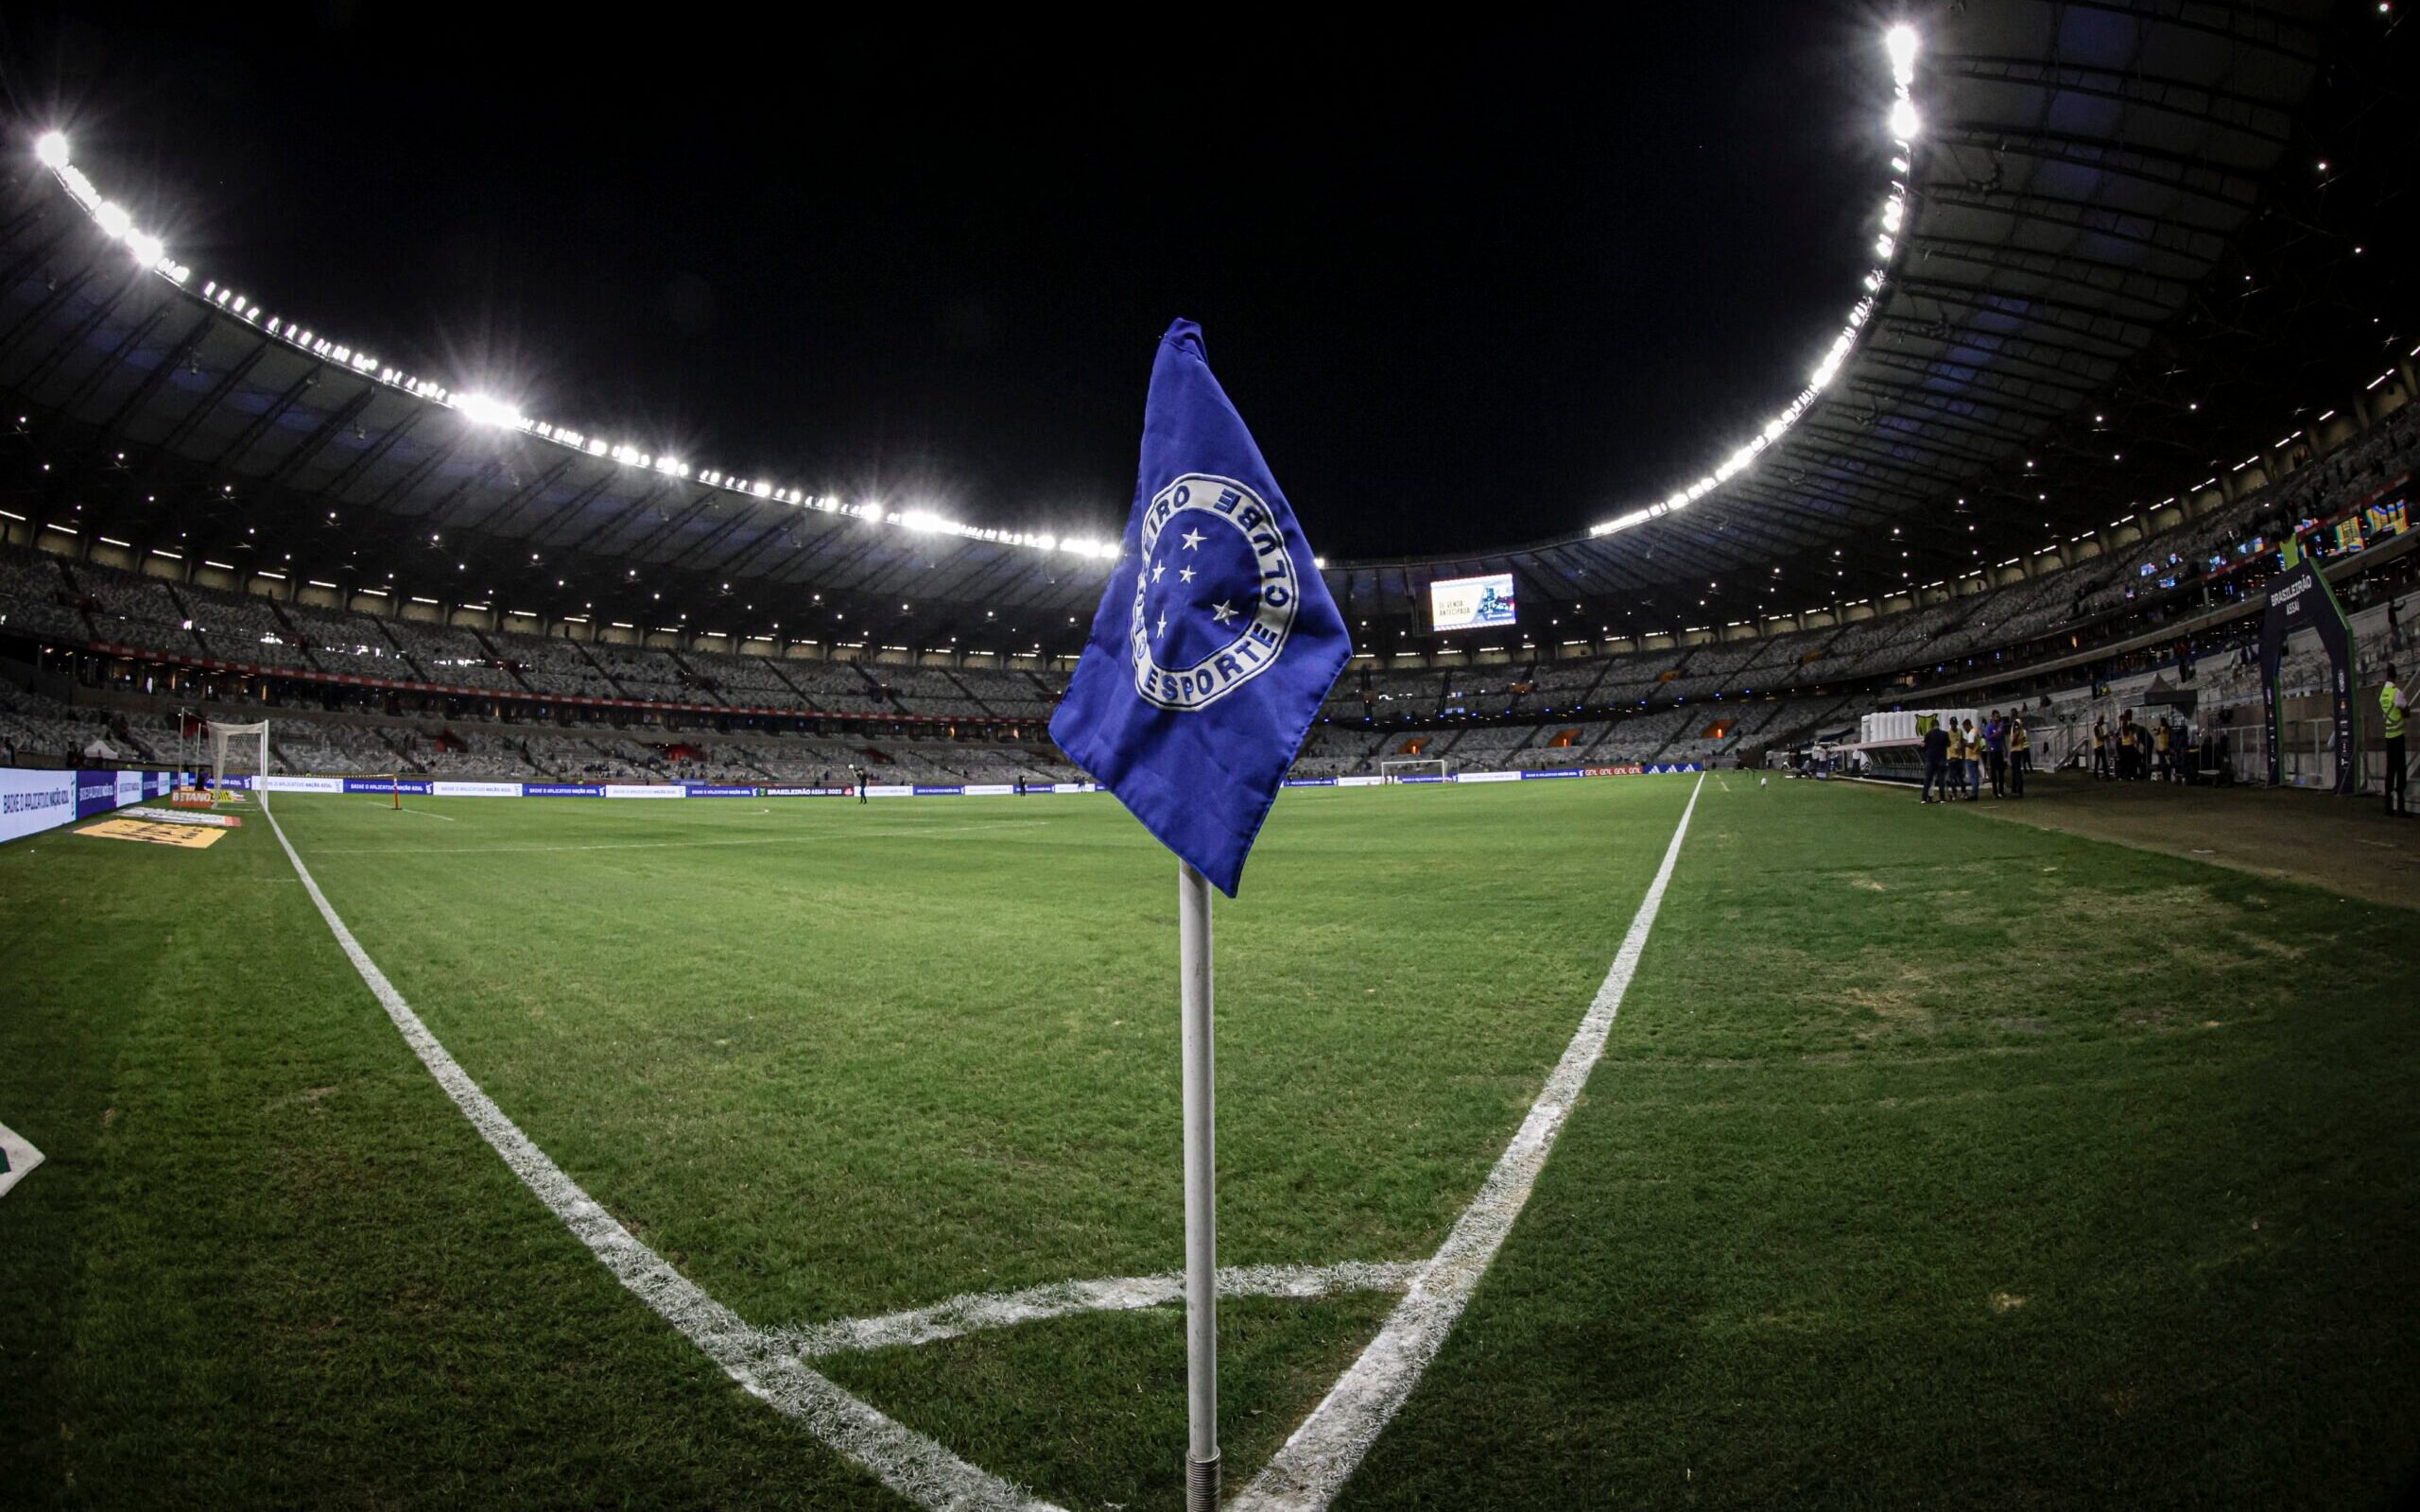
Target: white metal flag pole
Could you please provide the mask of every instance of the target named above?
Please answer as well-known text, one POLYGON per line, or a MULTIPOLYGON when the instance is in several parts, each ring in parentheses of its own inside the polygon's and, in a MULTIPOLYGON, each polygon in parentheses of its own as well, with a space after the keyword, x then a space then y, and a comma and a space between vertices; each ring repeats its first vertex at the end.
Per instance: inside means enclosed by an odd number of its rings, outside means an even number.
POLYGON ((1181 954, 1185 1281, 1189 1443, 1186 1483, 1186 1512, 1214 1512, 1219 1495, 1219 1457, 1217 1429, 1217 1287, 1211 884, 1192 864, 1181 860, 1179 896, 1181 954))

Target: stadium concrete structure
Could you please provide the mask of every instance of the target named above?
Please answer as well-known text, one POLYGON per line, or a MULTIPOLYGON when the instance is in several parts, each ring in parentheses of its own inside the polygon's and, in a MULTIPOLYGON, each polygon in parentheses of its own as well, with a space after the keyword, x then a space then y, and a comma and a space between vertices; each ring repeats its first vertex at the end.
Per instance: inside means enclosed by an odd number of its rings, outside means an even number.
MULTIPOLYGON (((1562 538, 1475 556, 1322 563, 1360 649, 1305 751, 1305 775, 1372 770, 1397 755, 1525 766, 1745 756, 1832 728, 1912 682, 1981 689, 2041 663, 2027 693, 2078 683, 2089 651, 2136 652, 2183 617, 2221 641, 2273 561, 2277 519, 2311 531, 2386 490, 2411 459, 2411 276, 2393 234, 2410 190, 2412 129, 2360 37, 2370 19, 2314 4, 2210 9, 2020 4, 1954 9, 1927 21, 1921 57, 1893 60, 1911 131, 1876 194, 1875 268, 1797 401, 1753 437, 1707 436, 1723 462, 1701 481, 1562 538), (1523 611, 1517 631, 1432 634, 1423 617, 1432 579, 1510 573, 1523 611)), ((503 401, 397 370, 234 277, 185 266, 107 199, 114 175, 21 123, 0 229, 0 377, 13 419, 2 526, 11 546, 0 631, 44 677, 20 677, 19 743, 44 750, 103 709, 141 757, 174 707, 272 699, 303 711, 278 756, 287 767, 544 774, 708 770, 758 781, 863 764, 937 778, 1067 778, 1042 733, 1115 546, 942 520, 902 501, 841 500, 517 414, 503 401)))

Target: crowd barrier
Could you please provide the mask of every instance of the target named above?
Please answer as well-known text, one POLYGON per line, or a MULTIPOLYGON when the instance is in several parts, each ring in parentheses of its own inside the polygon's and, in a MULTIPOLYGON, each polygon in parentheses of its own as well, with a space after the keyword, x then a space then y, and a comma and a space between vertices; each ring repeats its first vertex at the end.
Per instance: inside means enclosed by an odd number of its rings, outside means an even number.
MULTIPOLYGON (((593 798, 618 799, 817 798, 854 798, 856 788, 844 785, 741 785, 716 783, 534 782, 410 778, 396 780, 377 778, 295 777, 272 775, 266 778, 230 777, 224 782, 230 787, 295 794, 357 794, 439 797, 593 798)), ((1018 792, 1013 783, 948 785, 868 784, 866 796, 880 799, 940 796, 1011 796, 1018 792)), ((1089 793, 1098 791, 1095 783, 1029 783, 1025 791, 1031 795, 1089 793)))
MULTIPOLYGON (((541 782, 406 779, 269 776, 264 779, 230 777, 227 786, 293 794, 357 794, 442 797, 596 798, 612 799, 823 798, 854 798, 856 789, 843 785, 748 785, 690 783, 541 782)), ((1696 773, 1703 769, 1700 762, 1606 765, 1579 768, 1402 775, 1392 780, 1399 784, 1462 783, 1696 773)), ((1018 790, 1013 783, 941 784, 873 783, 864 789, 869 799, 955 796, 1013 796, 1018 790)), ((1374 774, 1286 780, 1287 787, 1354 787, 1381 785, 1389 780, 1374 774)), ((1092 782, 1028 783, 1028 795, 1094 793, 1100 790, 1092 782)))
MULTIPOLYGON (((1603 765, 1575 768, 1470 772, 1448 774, 1421 773, 1398 775, 1392 780, 1399 784, 1470 783, 1601 777, 1695 773, 1704 769, 1700 762, 1603 765)), ((1285 787, 1348 787, 1382 785, 1390 779, 1375 775, 1354 775, 1324 778, 1287 779, 1285 787)))
POLYGON ((175 774, 161 772, 33 769, 0 767, 0 841, 21 838, 170 793, 175 785, 175 774))

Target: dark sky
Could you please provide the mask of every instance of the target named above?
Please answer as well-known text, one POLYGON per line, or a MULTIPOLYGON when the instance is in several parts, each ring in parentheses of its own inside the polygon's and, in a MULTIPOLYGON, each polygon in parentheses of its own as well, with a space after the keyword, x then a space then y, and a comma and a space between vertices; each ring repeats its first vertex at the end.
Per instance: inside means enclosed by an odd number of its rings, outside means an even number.
POLYGON ((1870 4, 1797 1, 1615 9, 1535 30, 1458 20, 1352 22, 1187 10, 1199 35, 1147 33, 1129 23, 983 29, 917 7, 847 31, 818 8, 779 27, 666 9, 445 10, 362 6, 11 18, 5 40, 14 109, 68 129, 81 164, 198 271, 427 377, 511 395, 531 414, 729 471, 1001 526, 1110 532, 1123 524, 1153 339, 1179 314, 1203 322, 1213 360, 1322 553, 1368 557, 1506 544, 1570 531, 1688 481, 1793 394, 1855 297, 1884 179, 1882 13, 1870 4))

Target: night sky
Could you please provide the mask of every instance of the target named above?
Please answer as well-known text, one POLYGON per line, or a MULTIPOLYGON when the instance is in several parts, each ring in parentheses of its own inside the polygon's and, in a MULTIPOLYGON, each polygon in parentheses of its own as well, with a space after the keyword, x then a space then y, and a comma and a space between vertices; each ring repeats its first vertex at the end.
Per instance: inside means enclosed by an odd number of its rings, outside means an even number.
POLYGON ((48 18, 13 8, 3 38, 13 111, 69 130, 80 164, 198 272, 424 376, 510 396, 529 414, 750 476, 1000 526, 1115 534, 1127 509, 1152 341, 1175 315, 1203 322, 1213 361, 1322 553, 1371 558, 1505 545, 1571 532, 1699 475, 1795 392, 1858 293, 1885 166, 1883 14, 1868 4, 1801 1, 1616 9, 1541 30, 1406 23, 1393 29, 1220 9, 1186 12, 1213 35, 969 26, 907 9, 897 25, 715 26, 711 11, 547 9, 553 27, 489 10, 351 6, 48 18))

